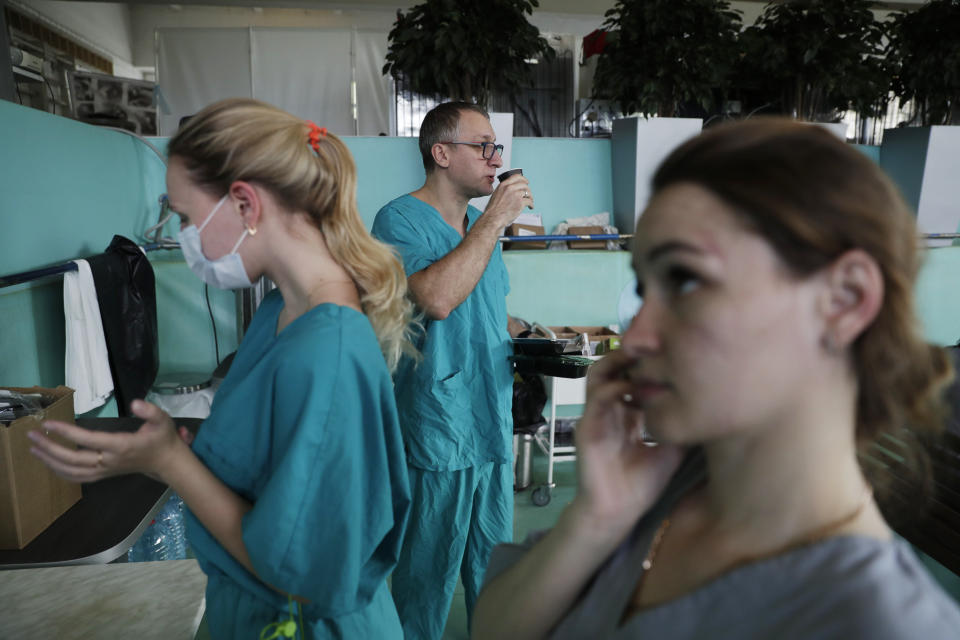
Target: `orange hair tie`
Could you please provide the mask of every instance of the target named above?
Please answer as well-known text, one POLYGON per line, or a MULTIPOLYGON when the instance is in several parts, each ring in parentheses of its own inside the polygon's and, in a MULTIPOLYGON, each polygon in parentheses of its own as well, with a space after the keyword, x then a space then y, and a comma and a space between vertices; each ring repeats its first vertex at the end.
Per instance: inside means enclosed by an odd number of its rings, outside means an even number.
POLYGON ((319 141, 321 137, 327 137, 327 131, 326 127, 318 127, 313 121, 306 121, 310 129, 308 136, 309 145, 312 147, 315 152, 319 153, 319 141))

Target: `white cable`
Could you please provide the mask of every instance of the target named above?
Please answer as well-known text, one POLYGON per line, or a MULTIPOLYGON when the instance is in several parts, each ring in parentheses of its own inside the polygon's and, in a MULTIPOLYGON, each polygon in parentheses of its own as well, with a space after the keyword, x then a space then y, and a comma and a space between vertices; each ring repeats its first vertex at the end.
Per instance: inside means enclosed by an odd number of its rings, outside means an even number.
POLYGON ((167 236, 161 236, 159 235, 163 227, 170 219, 173 215, 173 211, 169 209, 166 195, 164 194, 159 198, 160 208, 159 221, 154 225, 146 229, 143 233, 141 237, 147 240, 158 244, 162 247, 179 247, 179 244, 174 239, 167 236))
POLYGON ((158 148, 150 142, 144 137, 134 132, 119 127, 107 126, 103 126, 99 128, 102 128, 117 131, 129 135, 138 139, 150 148, 161 160, 165 168, 167 164, 165 156, 160 152, 158 148))

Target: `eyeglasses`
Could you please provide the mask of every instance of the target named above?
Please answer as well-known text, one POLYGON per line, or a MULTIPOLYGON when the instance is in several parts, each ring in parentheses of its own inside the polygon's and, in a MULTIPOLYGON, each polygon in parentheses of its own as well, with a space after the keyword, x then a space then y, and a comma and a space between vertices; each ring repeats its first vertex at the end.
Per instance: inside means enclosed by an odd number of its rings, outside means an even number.
POLYGON ((502 156, 504 145, 491 142, 471 142, 449 141, 445 141, 440 144, 456 144, 481 147, 483 159, 487 160, 491 159, 495 151, 500 158, 502 156))

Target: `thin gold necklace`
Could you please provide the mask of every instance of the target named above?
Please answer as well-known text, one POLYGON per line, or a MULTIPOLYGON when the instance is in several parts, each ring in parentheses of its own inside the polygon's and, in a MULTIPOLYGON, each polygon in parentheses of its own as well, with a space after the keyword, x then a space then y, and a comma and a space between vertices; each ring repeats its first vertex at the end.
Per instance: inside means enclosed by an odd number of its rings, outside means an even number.
MULTIPOLYGON (((854 510, 838 519, 827 523, 803 536, 795 540, 790 541, 770 551, 741 558, 729 566, 723 569, 724 574, 743 565, 779 555, 789 550, 811 545, 824 539, 834 532, 853 521, 862 513, 872 496, 872 487, 867 485, 864 492, 864 496, 854 510)), ((646 576, 653 566, 664 536, 670 525, 670 518, 666 517, 657 530, 642 564, 644 571, 639 578, 633 597, 634 608, 639 608, 639 599, 646 576)))

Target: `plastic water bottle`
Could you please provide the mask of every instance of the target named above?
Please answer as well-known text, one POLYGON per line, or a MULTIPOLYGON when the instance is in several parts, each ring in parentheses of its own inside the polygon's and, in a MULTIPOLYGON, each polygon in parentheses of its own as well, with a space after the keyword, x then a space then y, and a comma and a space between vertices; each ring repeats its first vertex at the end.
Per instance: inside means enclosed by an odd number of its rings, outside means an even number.
POLYGON ((156 518, 155 517, 144 531, 140 538, 136 542, 129 550, 127 556, 128 562, 135 562, 154 561, 166 559, 167 554, 166 547, 166 538, 162 533, 156 518))
POLYGON ((187 550, 182 499, 174 493, 164 507, 160 514, 160 521, 167 537, 167 559, 185 559, 187 550))
POLYGON ((174 493, 162 507, 140 538, 131 548, 128 552, 128 562, 151 561, 186 558, 186 542, 182 504, 182 499, 174 493))

